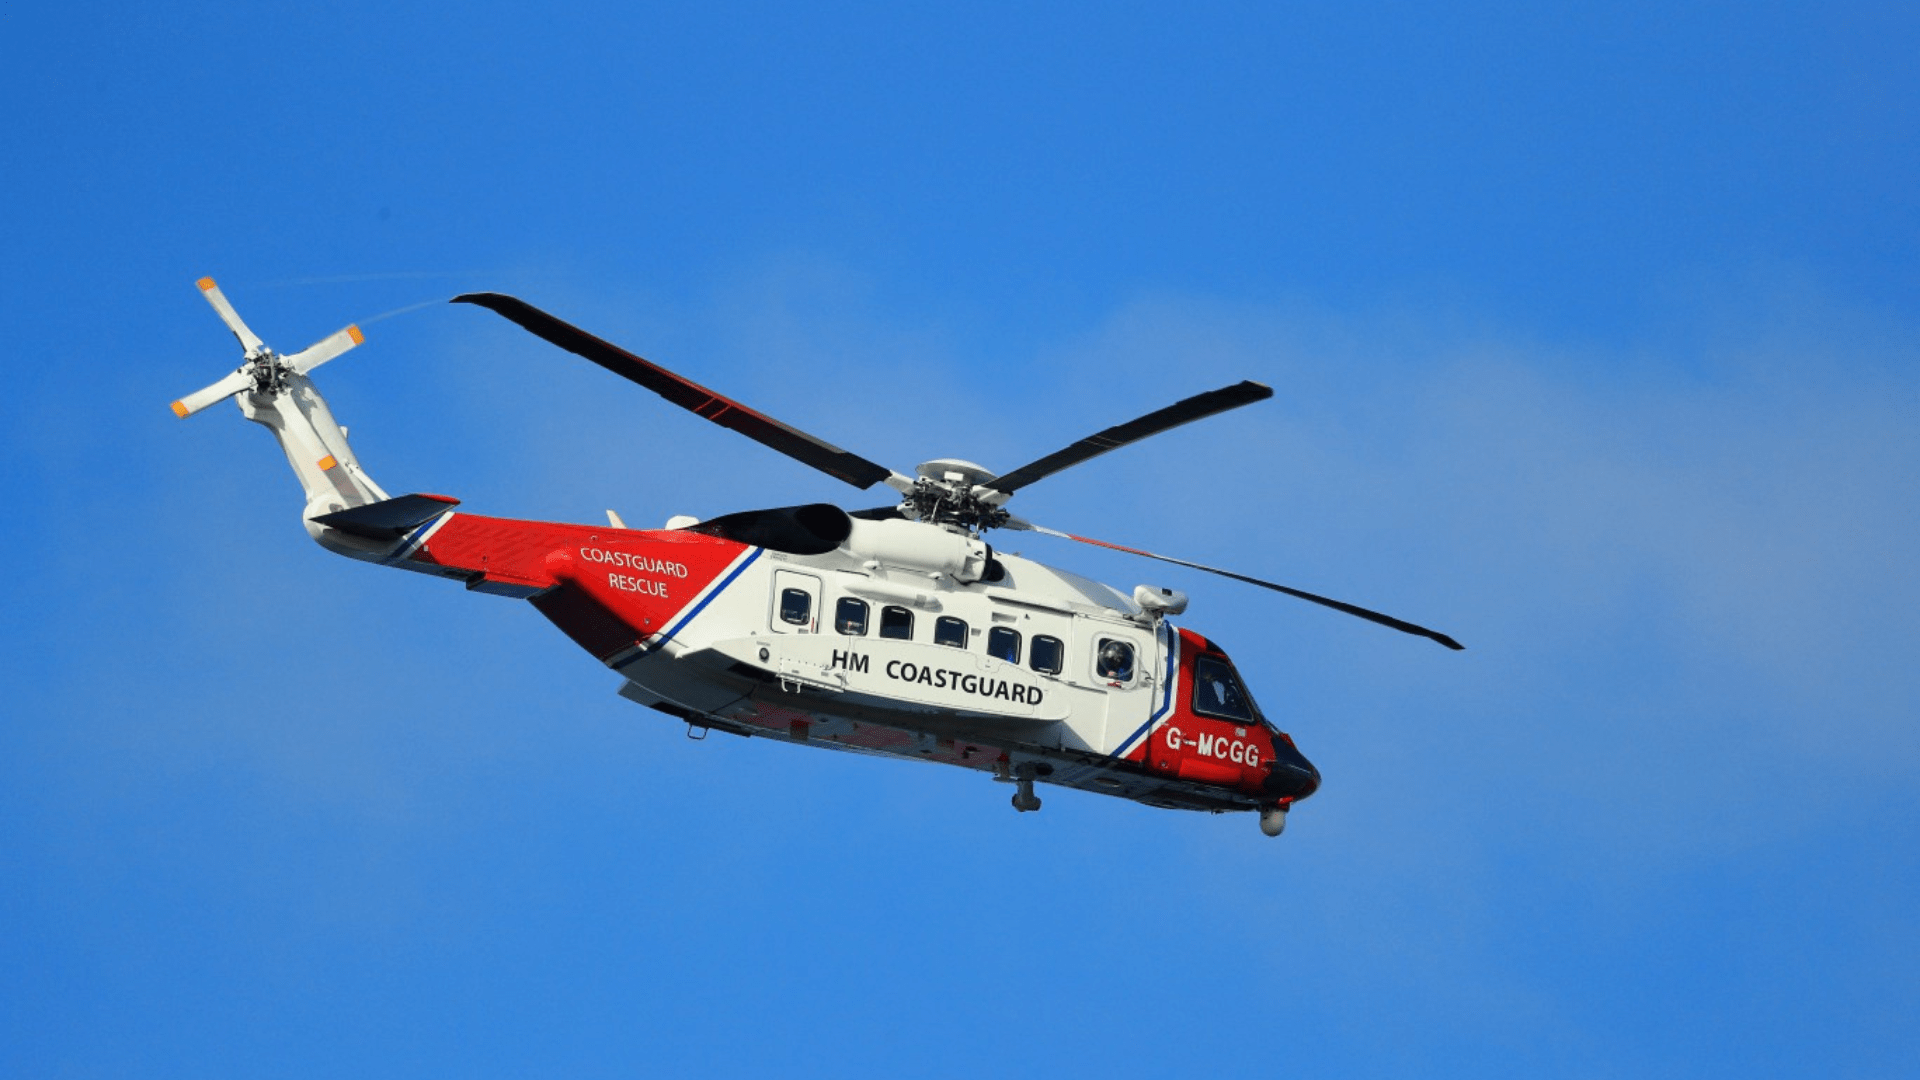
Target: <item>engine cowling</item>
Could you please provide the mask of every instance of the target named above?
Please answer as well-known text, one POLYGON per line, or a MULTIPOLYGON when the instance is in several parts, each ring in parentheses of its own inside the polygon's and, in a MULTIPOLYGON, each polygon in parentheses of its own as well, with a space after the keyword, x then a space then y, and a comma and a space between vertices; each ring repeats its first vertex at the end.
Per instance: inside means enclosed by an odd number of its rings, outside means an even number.
POLYGON ((857 557, 886 567, 912 570, 930 574, 945 574, 962 583, 978 582, 986 573, 991 560, 991 550, 985 542, 935 525, 899 519, 873 520, 851 519, 852 530, 843 547, 857 557))

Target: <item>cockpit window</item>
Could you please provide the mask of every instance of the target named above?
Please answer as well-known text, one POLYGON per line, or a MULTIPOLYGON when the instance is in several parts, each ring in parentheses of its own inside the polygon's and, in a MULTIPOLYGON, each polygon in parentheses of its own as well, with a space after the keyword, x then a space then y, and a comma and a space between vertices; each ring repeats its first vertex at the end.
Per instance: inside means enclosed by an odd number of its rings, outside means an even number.
POLYGON ((1231 664, 1220 656, 1202 655, 1195 660, 1192 708, 1196 714, 1247 724, 1258 723, 1257 710, 1231 664))

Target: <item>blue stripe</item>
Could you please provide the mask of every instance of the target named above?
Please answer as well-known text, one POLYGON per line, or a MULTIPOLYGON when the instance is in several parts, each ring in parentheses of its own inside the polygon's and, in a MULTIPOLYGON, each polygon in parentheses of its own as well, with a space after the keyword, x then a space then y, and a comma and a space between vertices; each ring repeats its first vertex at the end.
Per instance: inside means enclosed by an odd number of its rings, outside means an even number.
POLYGON ((727 588, 757 559, 764 549, 755 547, 748 556, 714 588, 656 641, 644 647, 636 657, 647 655, 661 648, 727 588))
POLYGON ((401 561, 412 554, 411 547, 422 534, 452 516, 451 512, 438 515, 422 523, 407 536, 393 554, 382 560, 384 565, 391 565, 401 561))

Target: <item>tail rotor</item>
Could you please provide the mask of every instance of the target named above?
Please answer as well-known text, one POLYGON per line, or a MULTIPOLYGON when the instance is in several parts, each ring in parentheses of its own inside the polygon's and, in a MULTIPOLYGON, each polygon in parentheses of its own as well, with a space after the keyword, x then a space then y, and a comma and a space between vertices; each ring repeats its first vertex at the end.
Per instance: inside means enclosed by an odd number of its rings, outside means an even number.
POLYGON ((284 392, 288 375, 304 375, 363 342, 364 336, 357 326, 351 325, 324 338, 300 352, 283 357, 273 351, 243 321, 211 277, 205 277, 197 283, 204 296, 244 349, 244 361, 238 369, 219 380, 172 403, 172 409, 178 417, 184 418, 243 391, 272 396, 284 392))

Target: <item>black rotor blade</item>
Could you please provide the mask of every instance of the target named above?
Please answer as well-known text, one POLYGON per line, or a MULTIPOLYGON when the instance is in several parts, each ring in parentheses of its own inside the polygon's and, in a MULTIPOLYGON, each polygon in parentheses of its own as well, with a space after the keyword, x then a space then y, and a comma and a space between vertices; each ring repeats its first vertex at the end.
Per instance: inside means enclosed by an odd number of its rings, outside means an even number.
POLYGON ((1121 545, 1028 524, 1030 530, 1207 572, 1265 588, 1351 615, 1406 633, 1427 638, 1454 650, 1465 650, 1463 646, 1448 635, 1377 612, 1340 601, 1233 572, 1121 545))
POLYGON ((1196 395, 1126 423, 1115 426, 1083 439, 1061 450, 986 482, 982 486, 1008 494, 1048 476, 1115 449, 1190 422, 1269 398, 1274 394, 1270 387, 1254 381, 1244 381, 1234 385, 1196 395))
POLYGON ((765 415, 594 336, 516 298, 499 293, 474 293, 454 297, 454 303, 470 303, 492 310, 551 343, 583 357, 720 426, 728 428, 862 490, 888 478, 892 471, 765 415))

